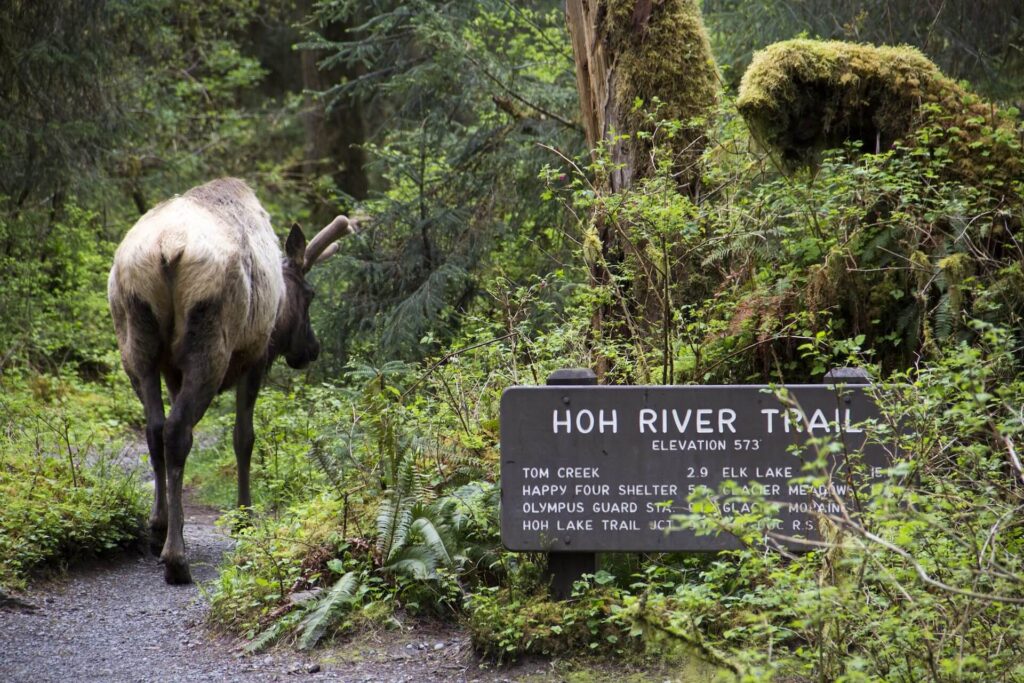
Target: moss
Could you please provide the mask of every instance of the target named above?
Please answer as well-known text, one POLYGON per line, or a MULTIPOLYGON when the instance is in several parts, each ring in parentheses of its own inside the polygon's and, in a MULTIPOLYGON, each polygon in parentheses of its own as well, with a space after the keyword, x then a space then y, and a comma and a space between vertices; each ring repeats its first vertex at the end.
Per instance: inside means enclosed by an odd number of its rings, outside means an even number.
POLYGON ((620 124, 624 132, 649 130, 648 115, 656 98, 660 103, 656 115, 658 119, 676 119, 686 124, 673 140, 673 148, 687 158, 696 158, 703 150, 707 121, 718 98, 719 81, 708 38, 697 2, 693 0, 665 0, 652 9, 647 17, 639 13, 637 0, 608 0, 604 17, 599 27, 604 42, 615 56, 616 99, 623 118, 620 124))
POLYGON ((843 146, 846 141, 859 141, 866 152, 885 151, 898 144, 948 159, 948 173, 966 182, 983 183, 1006 191, 1022 173, 1020 137, 1011 113, 997 110, 942 74, 938 68, 915 48, 864 45, 843 42, 799 39, 777 43, 756 54, 741 83, 737 105, 757 142, 778 156, 787 171, 816 163, 821 150, 843 146))
POLYGON ((965 280, 973 274, 975 263, 967 253, 958 252, 941 259, 937 264, 939 268, 943 270, 948 281, 949 286, 960 286, 964 284, 965 280))

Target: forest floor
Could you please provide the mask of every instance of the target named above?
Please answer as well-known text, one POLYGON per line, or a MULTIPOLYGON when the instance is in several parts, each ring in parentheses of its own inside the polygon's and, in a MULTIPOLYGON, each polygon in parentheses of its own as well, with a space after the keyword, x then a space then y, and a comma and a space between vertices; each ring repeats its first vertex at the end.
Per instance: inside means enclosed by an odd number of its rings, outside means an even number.
POLYGON ((327 648, 308 654, 282 649, 252 656, 240 655, 242 642, 215 634, 204 625, 206 606, 203 586, 216 579, 218 565, 232 542, 215 524, 217 513, 209 508, 190 505, 186 508, 185 537, 195 584, 184 587, 166 585, 156 558, 150 554, 118 557, 75 568, 65 576, 39 583, 18 599, 34 608, 6 608, 0 611, 0 681, 284 681, 297 679, 359 681, 488 681, 519 680, 546 673, 546 663, 522 663, 514 669, 483 669, 470 649, 467 635, 456 625, 429 623, 413 630, 394 630, 365 635, 348 645, 327 648))
POLYGON ((353 639, 305 654, 284 647, 251 656, 240 653, 244 642, 214 633, 205 625, 206 600, 203 587, 218 578, 217 568, 232 542, 216 524, 216 510, 190 504, 186 509, 185 537, 195 585, 167 586, 156 558, 148 554, 124 555, 75 567, 63 576, 39 582, 18 598, 25 606, 0 606, 0 680, 5 682, 130 681, 253 681, 332 680, 358 682, 478 681, 492 683, 507 681, 641 681, 674 679, 661 670, 538 660, 522 661, 508 668, 481 662, 471 648, 467 632, 457 624, 414 620, 402 628, 361 634, 353 639))

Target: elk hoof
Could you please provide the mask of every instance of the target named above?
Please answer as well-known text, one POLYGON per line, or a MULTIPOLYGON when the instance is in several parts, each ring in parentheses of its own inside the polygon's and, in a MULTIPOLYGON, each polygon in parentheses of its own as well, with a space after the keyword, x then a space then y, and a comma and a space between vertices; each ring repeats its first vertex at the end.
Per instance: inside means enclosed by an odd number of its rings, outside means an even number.
POLYGON ((187 561, 183 558, 177 558, 167 559, 161 558, 161 562, 164 566, 164 570, 165 582, 170 585, 184 585, 192 583, 190 571, 187 561))

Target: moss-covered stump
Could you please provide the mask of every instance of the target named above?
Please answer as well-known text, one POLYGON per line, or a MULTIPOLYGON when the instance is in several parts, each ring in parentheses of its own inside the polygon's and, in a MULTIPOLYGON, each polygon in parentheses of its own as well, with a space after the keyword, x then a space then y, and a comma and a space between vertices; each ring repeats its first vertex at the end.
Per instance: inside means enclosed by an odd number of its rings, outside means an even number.
POLYGON ((620 168, 612 172, 609 184, 613 192, 629 188, 635 179, 651 175, 650 141, 637 134, 652 133, 651 115, 660 120, 675 119, 685 124, 668 141, 678 167, 680 184, 687 187, 700 176, 693 162, 700 158, 705 146, 707 124, 713 113, 721 87, 697 0, 599 0, 592 2, 569 0, 566 5, 567 23, 575 55, 583 123, 591 149, 607 143, 611 162, 620 168), (615 136, 628 135, 627 141, 615 136))
POLYGON ((937 66, 914 48, 864 45, 844 42, 799 39, 776 43, 757 53, 742 79, 737 105, 757 142, 778 157, 787 172, 816 163, 822 150, 844 146, 849 141, 860 142, 863 152, 881 152, 898 145, 948 159, 949 175, 973 184, 984 184, 997 191, 1018 194, 1024 168, 1021 155, 1021 131, 1014 117, 977 97, 941 73, 937 66))
POLYGON ((693 158, 703 152, 707 121, 717 101, 720 85, 707 34, 697 2, 693 0, 667 0, 654 6, 648 3, 650 15, 642 14, 645 3, 634 0, 610 0, 607 4, 607 14, 599 27, 616 57, 615 67, 617 83, 615 93, 623 118, 623 132, 649 130, 648 120, 655 98, 660 102, 656 118, 678 120, 688 125, 672 144, 678 154, 693 158), (644 103, 642 107, 634 106, 637 101, 644 103))

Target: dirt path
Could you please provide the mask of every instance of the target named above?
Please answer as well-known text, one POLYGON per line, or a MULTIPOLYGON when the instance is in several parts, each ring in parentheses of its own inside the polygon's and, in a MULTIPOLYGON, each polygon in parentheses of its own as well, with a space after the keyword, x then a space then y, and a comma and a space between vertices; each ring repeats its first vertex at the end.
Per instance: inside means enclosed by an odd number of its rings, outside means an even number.
POLYGON ((38 585, 22 599, 38 607, 34 612, 0 607, 0 682, 137 681, 246 681, 335 680, 361 682, 480 681, 516 680, 544 674, 545 664, 520 666, 516 671, 482 670, 469 648, 467 636, 454 626, 437 626, 363 636, 355 643, 304 655, 285 649, 253 656, 241 656, 237 642, 214 636, 204 625, 206 605, 201 586, 217 577, 217 567, 232 542, 214 524, 216 515, 210 509, 191 507, 186 510, 185 540, 196 586, 167 586, 154 556, 124 557, 73 570, 67 578, 38 585))

